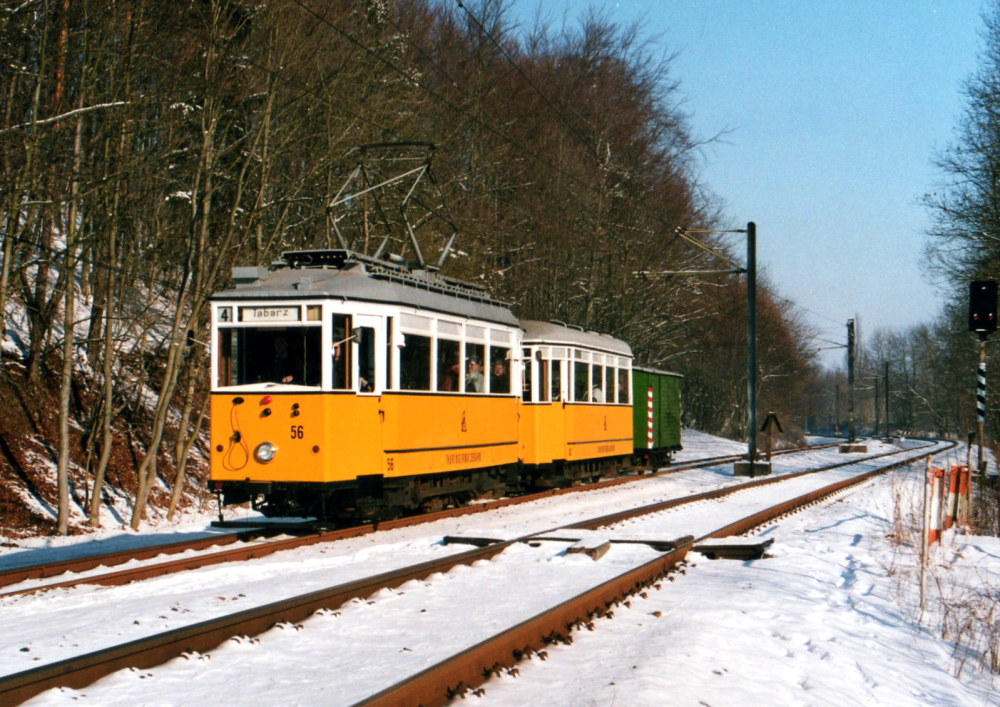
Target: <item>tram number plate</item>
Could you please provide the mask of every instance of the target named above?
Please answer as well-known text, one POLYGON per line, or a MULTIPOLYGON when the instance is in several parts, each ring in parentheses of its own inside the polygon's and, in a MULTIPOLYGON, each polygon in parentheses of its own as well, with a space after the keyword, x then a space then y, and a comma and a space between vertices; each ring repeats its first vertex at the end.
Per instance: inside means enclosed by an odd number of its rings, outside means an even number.
POLYGON ((240 307, 241 319, 244 322, 286 322, 299 321, 301 312, 300 307, 296 306, 289 307, 240 307))

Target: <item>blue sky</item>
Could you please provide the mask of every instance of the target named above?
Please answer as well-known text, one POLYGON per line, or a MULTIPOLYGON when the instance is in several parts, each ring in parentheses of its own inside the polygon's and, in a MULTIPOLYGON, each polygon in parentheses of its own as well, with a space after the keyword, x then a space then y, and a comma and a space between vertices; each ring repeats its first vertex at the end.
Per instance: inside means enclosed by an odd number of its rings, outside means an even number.
MULTIPOLYGON (((933 164, 934 155, 952 142, 963 110, 961 83, 976 70, 984 5, 980 0, 627 0, 590 2, 575 0, 514 0, 514 18, 530 26, 538 12, 557 29, 566 20, 571 26, 589 6, 603 9, 611 20, 623 26, 641 19, 646 37, 656 38, 658 51, 674 54, 673 77, 679 79, 694 132, 704 139, 728 130, 722 141, 703 148, 702 182, 726 203, 726 215, 738 226, 754 220, 758 229, 758 260, 779 293, 807 309, 806 318, 826 338, 844 341, 847 318, 858 317, 863 335, 881 326, 902 327, 934 320, 942 301, 923 268, 929 214, 919 202, 942 178, 933 164)), ((832 366, 843 360, 841 352, 826 352, 823 360, 832 366)))

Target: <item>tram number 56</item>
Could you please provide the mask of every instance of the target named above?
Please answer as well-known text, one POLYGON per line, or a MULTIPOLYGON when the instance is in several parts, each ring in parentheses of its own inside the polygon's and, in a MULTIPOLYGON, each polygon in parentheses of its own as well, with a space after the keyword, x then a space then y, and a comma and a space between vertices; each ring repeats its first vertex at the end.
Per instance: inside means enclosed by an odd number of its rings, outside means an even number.
POLYGON ((291 428, 291 439, 304 439, 304 426, 300 425, 292 425, 291 428))

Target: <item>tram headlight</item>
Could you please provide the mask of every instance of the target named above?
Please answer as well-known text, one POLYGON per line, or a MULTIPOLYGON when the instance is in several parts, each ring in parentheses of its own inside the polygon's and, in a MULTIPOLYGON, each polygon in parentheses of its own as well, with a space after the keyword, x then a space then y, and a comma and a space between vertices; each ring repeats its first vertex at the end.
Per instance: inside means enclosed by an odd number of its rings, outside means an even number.
POLYGON ((278 448, 268 442, 263 442, 254 450, 254 456, 258 462, 267 463, 271 461, 275 458, 278 448))

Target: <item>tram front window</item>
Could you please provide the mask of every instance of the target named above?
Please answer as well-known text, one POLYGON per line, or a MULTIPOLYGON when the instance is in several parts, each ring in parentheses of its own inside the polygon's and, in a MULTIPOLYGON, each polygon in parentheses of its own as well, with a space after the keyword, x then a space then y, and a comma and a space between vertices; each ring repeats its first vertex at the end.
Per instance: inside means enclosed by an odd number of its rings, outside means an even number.
POLYGON ((278 328, 271 327, 263 328, 246 327, 220 330, 221 345, 220 352, 220 382, 224 385, 241 385, 261 383, 274 383, 296 385, 319 386, 321 381, 321 346, 322 330, 318 327, 278 328))

